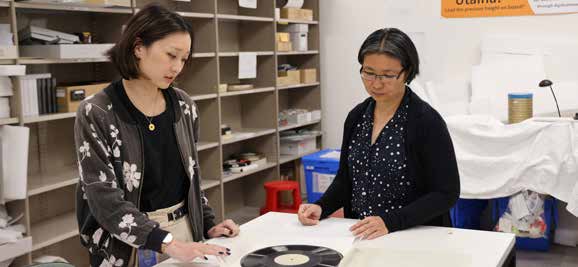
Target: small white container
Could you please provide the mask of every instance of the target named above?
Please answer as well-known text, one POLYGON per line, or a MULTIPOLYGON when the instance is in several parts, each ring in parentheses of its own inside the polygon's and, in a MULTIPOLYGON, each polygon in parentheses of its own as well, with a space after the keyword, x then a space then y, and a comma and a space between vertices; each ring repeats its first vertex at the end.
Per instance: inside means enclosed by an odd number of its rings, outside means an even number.
POLYGON ((303 32, 308 33, 309 31, 309 25, 307 24, 291 24, 286 27, 287 32, 303 32))
POLYGON ((308 49, 308 33, 306 32, 292 32, 291 34, 290 32, 290 37, 294 51, 307 51, 308 49))
POLYGON ((0 59, 15 59, 18 57, 17 52, 17 47, 13 45, 0 45, 0 59))
POLYGON ((311 119, 312 121, 316 121, 321 119, 321 111, 319 110, 315 110, 310 112, 311 114, 311 119))
POLYGON ((316 137, 308 135, 302 135, 300 136, 293 136, 281 137, 280 147, 280 151, 282 155, 299 155, 315 151, 316 149, 316 137))

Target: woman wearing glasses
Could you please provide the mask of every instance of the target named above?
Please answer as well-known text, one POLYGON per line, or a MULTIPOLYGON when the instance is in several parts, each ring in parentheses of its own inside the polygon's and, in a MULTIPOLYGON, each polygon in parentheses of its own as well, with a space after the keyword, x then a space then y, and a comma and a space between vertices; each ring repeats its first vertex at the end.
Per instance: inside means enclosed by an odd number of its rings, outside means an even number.
POLYGON ((385 28, 374 32, 365 40, 359 51, 358 60, 361 65, 360 74, 366 90, 370 97, 350 111, 345 122, 339 170, 332 184, 321 198, 313 204, 302 204, 298 213, 300 222, 305 225, 314 225, 343 206, 346 218, 361 219, 349 229, 357 238, 372 239, 397 231, 420 225, 451 226, 448 212, 458 198, 460 190, 458 169, 451 139, 444 121, 437 111, 422 100, 407 86, 419 72, 418 54, 412 41, 406 34, 396 28, 385 28))

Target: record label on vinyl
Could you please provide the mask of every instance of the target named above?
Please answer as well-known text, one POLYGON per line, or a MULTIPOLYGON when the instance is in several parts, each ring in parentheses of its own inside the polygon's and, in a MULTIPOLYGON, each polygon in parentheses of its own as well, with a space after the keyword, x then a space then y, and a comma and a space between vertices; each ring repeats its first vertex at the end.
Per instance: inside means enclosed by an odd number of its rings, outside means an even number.
POLYGON ((277 246, 267 247, 253 252, 246 255, 241 259, 241 265, 244 267, 282 267, 286 266, 307 267, 312 267, 321 266, 326 267, 337 266, 343 257, 342 254, 332 249, 324 247, 304 245, 281 245, 277 246))

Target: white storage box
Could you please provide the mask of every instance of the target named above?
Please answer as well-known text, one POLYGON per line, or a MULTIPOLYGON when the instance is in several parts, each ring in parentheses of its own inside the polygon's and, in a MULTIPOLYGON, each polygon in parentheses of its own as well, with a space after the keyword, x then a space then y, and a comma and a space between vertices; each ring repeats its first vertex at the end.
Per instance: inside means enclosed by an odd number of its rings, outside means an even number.
POLYGON ((13 59, 17 58, 17 47, 13 45, 1 45, 0 48, 0 59, 13 59))
POLYGON ((287 26, 287 32, 309 32, 309 25, 307 24, 291 24, 287 26))
POLYGON ((315 151, 316 149, 316 137, 309 135, 297 135, 295 136, 291 136, 281 137, 280 148, 281 154, 286 155, 299 155, 315 151))
POLYGON ((0 97, 0 118, 9 118, 10 116, 10 99, 6 97, 0 97))
POLYGON ((321 118, 321 111, 319 110, 315 110, 310 112, 311 114, 311 120, 313 121, 320 120, 321 118))
POLYGON ((83 3, 90 5, 102 6, 109 7, 114 6, 131 8, 131 1, 129 0, 84 0, 83 3))
POLYGON ((12 259, 31 252, 32 250, 32 237, 25 237, 13 243, 9 243, 0 245, 0 251, 3 251, 0 254, 0 262, 12 259))
POLYGON ((26 71, 26 65, 0 65, 0 76, 20 76, 25 75, 26 71))
POLYGON ((308 49, 308 33, 306 32, 292 32, 291 34, 290 32, 290 37, 294 51, 307 51, 308 49))
POLYGON ((290 124, 298 124, 305 123, 309 121, 310 121, 310 116, 309 112, 304 112, 306 113, 297 113, 287 117, 287 122, 290 124))
POLYGON ((45 58, 54 59, 74 59, 97 58, 104 58, 107 51, 115 45, 113 44, 66 44, 62 45, 32 45, 20 46, 21 57, 45 58))
POLYGON ((14 96, 13 95, 13 91, 14 93, 12 82, 10 78, 8 77, 1 77, 0 75, 0 97, 14 96))
POLYGON ((35 40, 40 40, 52 43, 55 42, 59 44, 73 44, 80 41, 79 37, 76 35, 44 28, 30 25, 29 26, 19 31, 19 41, 30 40, 28 39, 35 40))

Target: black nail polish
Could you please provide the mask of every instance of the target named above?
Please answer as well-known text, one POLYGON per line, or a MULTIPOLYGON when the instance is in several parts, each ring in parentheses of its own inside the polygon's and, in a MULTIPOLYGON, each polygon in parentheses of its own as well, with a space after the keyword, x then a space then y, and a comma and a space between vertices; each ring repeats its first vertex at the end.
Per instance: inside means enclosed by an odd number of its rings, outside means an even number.
POLYGON ((230 252, 230 249, 228 248, 225 249, 230 252))
POLYGON ((204 258, 205 260, 209 260, 208 259, 205 255, 204 258))
POLYGON ((219 252, 220 255, 224 255, 226 253, 223 252, 219 252))
POLYGON ((231 255, 231 253, 229 252, 227 252, 227 255, 231 255))

